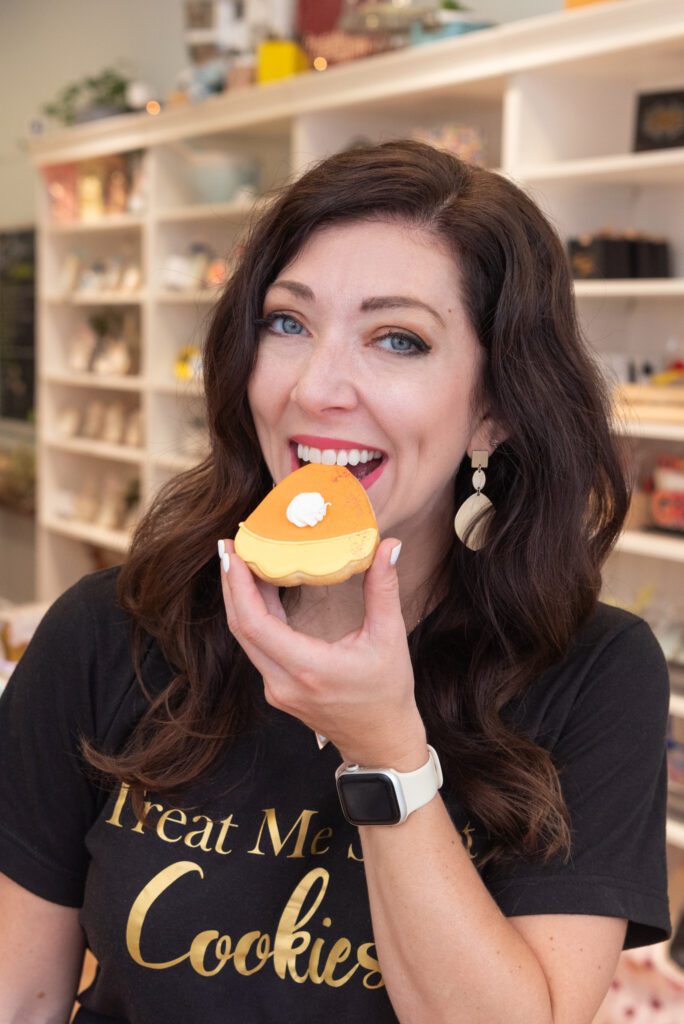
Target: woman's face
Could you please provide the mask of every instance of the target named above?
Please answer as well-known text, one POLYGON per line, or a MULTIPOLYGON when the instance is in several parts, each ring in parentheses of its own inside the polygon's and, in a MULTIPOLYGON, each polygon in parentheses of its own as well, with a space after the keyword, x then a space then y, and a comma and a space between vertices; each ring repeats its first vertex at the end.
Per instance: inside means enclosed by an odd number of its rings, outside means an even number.
POLYGON ((484 354, 462 306, 458 268, 436 237, 413 227, 392 223, 360 222, 319 229, 267 290, 262 314, 269 324, 261 328, 257 362, 248 386, 248 397, 263 455, 276 483, 304 463, 300 460, 345 463, 368 491, 382 535, 438 537, 451 527, 453 512, 453 481, 464 451, 487 446, 493 426, 469 406, 484 354))

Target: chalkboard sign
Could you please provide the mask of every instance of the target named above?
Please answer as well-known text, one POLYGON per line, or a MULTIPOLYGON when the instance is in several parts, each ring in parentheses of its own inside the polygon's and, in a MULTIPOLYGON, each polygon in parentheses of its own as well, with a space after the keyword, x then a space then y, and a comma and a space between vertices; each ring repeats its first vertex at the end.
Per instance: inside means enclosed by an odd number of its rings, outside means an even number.
POLYGON ((35 230, 27 229, 0 232, 0 418, 24 421, 34 421, 35 341, 35 230))

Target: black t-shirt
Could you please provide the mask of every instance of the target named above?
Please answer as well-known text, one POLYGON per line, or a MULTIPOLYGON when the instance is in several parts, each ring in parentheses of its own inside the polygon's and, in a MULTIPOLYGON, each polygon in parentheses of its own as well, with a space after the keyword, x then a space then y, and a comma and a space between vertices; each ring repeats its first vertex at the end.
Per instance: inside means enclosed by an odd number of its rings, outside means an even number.
MULTIPOLYGON (((149 794, 151 832, 135 821, 126 787, 97 788, 84 772, 76 740, 83 733, 101 749, 119 749, 145 707, 129 656, 129 618, 115 602, 116 569, 88 575, 58 599, 45 616, 0 700, 0 869, 25 888, 54 903, 81 908, 80 921, 99 966, 96 980, 81 996, 77 1024, 179 1022, 202 1020, 204 1024, 331 1021, 396 1021, 377 963, 358 831, 342 817, 333 780, 340 756, 330 745, 319 752, 313 733, 297 720, 264 704, 264 719, 236 742, 215 777, 194 786, 176 805, 149 794)), ((552 752, 572 819, 574 843, 572 862, 483 867, 482 879, 505 916, 564 912, 629 918, 625 949, 670 937, 665 854, 666 772, 665 743, 669 690, 666 662, 651 629, 641 618, 600 602, 561 662, 506 709, 511 721, 552 752)), ((488 844, 483 827, 445 786, 441 794, 475 866, 488 844)), ((169 671, 156 645, 150 641, 142 670, 148 685, 163 686, 169 671)))

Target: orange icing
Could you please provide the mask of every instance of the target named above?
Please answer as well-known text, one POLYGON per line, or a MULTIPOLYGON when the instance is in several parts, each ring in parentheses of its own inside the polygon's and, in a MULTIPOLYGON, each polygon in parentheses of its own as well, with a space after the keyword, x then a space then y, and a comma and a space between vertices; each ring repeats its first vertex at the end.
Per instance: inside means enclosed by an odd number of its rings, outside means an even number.
POLYGON ((346 467, 317 464, 307 464, 285 477, 263 500, 244 522, 245 527, 259 536, 279 541, 293 541, 297 542, 332 539, 367 529, 377 529, 377 524, 370 500, 362 485, 346 467), (293 498, 304 492, 319 492, 330 505, 322 521, 314 526, 298 527, 288 521, 285 511, 293 498))

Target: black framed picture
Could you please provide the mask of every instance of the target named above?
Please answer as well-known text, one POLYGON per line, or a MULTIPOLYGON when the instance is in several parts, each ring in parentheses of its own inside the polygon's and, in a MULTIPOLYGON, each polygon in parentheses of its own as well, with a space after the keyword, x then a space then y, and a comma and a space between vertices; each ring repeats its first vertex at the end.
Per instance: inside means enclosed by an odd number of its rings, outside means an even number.
POLYGON ((637 108, 634 151, 643 151, 684 146, 684 90, 643 94, 639 95, 637 108))
POLYGON ((35 339, 35 233, 32 228, 11 231, 0 231, 0 418, 32 422, 34 405, 35 339))

